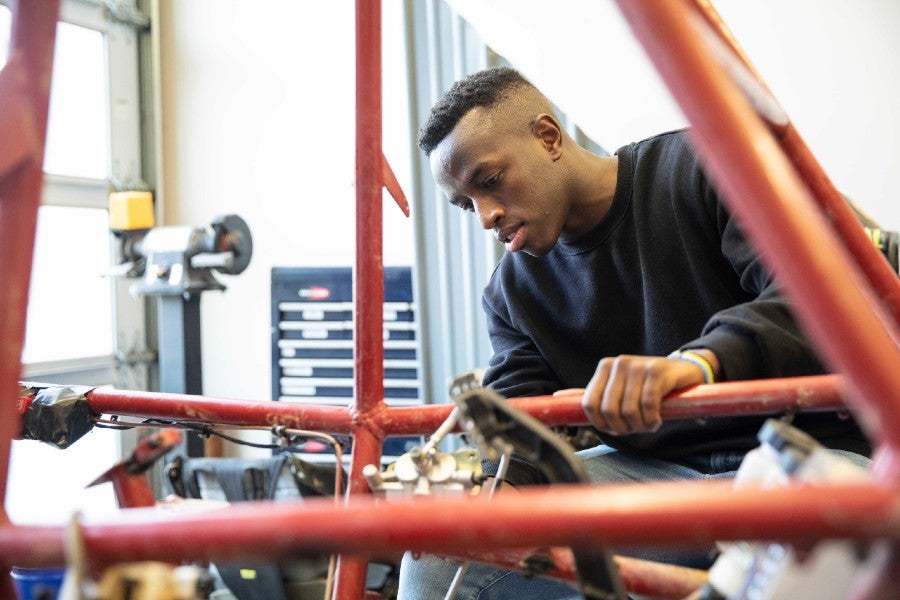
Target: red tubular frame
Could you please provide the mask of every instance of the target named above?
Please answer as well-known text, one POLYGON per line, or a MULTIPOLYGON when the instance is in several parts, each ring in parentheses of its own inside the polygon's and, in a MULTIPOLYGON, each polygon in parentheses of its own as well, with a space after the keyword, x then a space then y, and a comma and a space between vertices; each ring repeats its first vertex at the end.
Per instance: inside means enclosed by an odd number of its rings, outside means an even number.
MULTIPOLYGON (((3 143, 23 148, 19 159, 4 161, 6 170, 0 173, 0 295, 0 381, 0 395, 8 398, 10 393, 17 395, 33 249, 42 182, 42 168, 49 102, 49 93, 59 2, 52 0, 45 2, 22 2, 14 0, 10 4, 12 19, 9 61, 2 71, 0 82, 0 97, 12 106, 22 107, 22 111, 0 112, 0 130, 11 136, 3 143), (26 121, 13 121, 26 116, 26 121)), ((19 420, 14 402, 1 402, 0 407, 0 496, 5 499, 10 451, 9 441, 18 435, 19 420)), ((4 507, 0 507, 0 521, 7 521, 4 507)))
MULTIPOLYGON (((9 394, 17 395, 34 243, 43 174, 42 169, 49 103, 49 94, 59 1, 34 2, 13 0, 10 4, 12 19, 9 60, 0 73, 0 103, 11 108, 0 112, 0 132, 4 133, 4 145, 19 148, 19 152, 3 151, 0 160, 3 164, 0 174, 0 316, 0 397, 9 398, 9 394)), ((19 420, 15 402, 0 402, 0 499, 5 500, 12 438, 19 436, 19 420)), ((13 597, 12 581, 8 576, 0 579, 0 597, 13 597)), ((0 509, 0 528, 10 527, 4 504, 0 509)), ((0 564, 7 568, 15 554, 2 554, 0 564)))
MULTIPOLYGON (((356 240, 356 267, 354 271, 354 287, 355 339, 354 362, 355 391, 350 410, 353 417, 353 443, 349 480, 349 495, 368 493, 368 485, 362 473, 363 467, 368 464, 380 464, 383 431, 375 423, 375 417, 383 407, 383 304, 384 298, 382 193, 386 161, 382 153, 381 0, 356 0, 356 240)), ((360 598, 365 591, 366 561, 360 557, 343 554, 339 556, 334 598, 360 598)))
MULTIPOLYGON (((514 494, 500 494, 490 499, 465 497, 422 497, 387 502, 362 493, 342 507, 327 498, 308 498, 302 503, 270 502, 242 503, 201 513, 168 514, 156 508, 123 510, 116 518, 81 523, 92 567, 121 562, 157 559, 172 561, 235 559, 241 557, 282 559, 298 553, 353 552, 368 556, 405 550, 464 553, 476 545, 487 550, 544 545, 595 544, 679 548, 696 547, 717 541, 759 539, 806 543, 828 538, 865 540, 884 539, 900 540, 900 503, 898 486, 847 484, 825 486, 733 489, 727 481, 684 482, 574 486, 561 486, 550 494, 544 489, 524 489, 514 494)), ((62 527, 10 527, 0 529, 0 556, 14 556, 23 567, 58 563, 63 559, 62 527)))
MULTIPOLYGON (((353 433, 357 416, 343 407, 234 400, 178 394, 130 391, 99 388, 86 393, 91 411, 96 414, 111 414, 141 418, 213 423, 225 426, 268 426, 281 425, 293 428, 313 429, 343 434, 353 433)), ((662 417, 669 420, 743 415, 773 415, 795 410, 814 411, 843 409, 842 378, 836 374, 815 376, 761 380, 726 382, 713 385, 700 385, 674 392, 662 402, 662 417)), ((444 404, 416 407, 390 407, 380 404, 367 412, 365 426, 388 435, 411 435, 432 433, 445 421, 452 409, 452 405, 444 404)), ((586 424, 579 391, 571 390, 556 395, 509 399, 510 404, 548 425, 586 424)), ((30 399, 22 397, 20 401, 23 413, 30 399)))
MULTIPOLYGON (((760 539, 811 542, 830 537, 900 540, 900 457, 900 381, 892 377, 900 367, 898 324, 900 285, 858 226, 854 217, 790 124, 774 127, 763 123, 708 53, 694 23, 700 14, 755 73, 706 0, 687 1, 619 0, 619 5, 692 123, 695 144, 750 238, 798 306, 798 316, 825 357, 842 375, 698 386, 672 395, 663 405, 663 418, 696 418, 736 414, 769 414, 791 409, 818 410, 840 408, 847 388, 851 407, 881 451, 877 484, 732 490, 728 484, 669 483, 534 490, 494 498, 488 510, 473 498, 425 498, 386 503, 370 497, 360 471, 365 464, 378 463, 384 436, 433 432, 447 417, 449 405, 394 409, 383 404, 383 343, 382 186, 398 194, 381 150, 380 1, 357 0, 357 256, 355 274, 355 399, 351 408, 258 402, 98 389, 87 394, 93 412, 242 426, 280 425, 354 435, 348 499, 343 507, 325 499, 297 504, 250 503, 201 514, 169 515, 143 509, 124 510, 113 520, 82 524, 84 541, 95 569, 115 562, 150 559, 171 561, 238 558, 276 559, 300 552, 338 552, 340 557, 334 597, 349 600, 364 596, 366 557, 406 549, 447 553, 510 566, 523 545, 697 546, 720 540, 760 539), (488 553, 472 553, 473 540, 488 553), (816 201, 828 215, 830 224, 817 211, 816 201)), ((0 131, 12 132, 17 150, 0 151, 0 156, 0 312, 0 386, 15 394, 31 261, 10 260, 32 247, 41 180, 41 145, 44 135, 57 2, 13 2, 13 53, 0 78, 0 98, 12 98, 16 110, 0 114, 0 131), (34 107, 33 125, 17 126, 12 116, 34 107)), ((38 567, 63 562, 63 528, 12 526, 0 512, 0 563, 38 567)), ((675 573, 669 566, 619 560, 621 572, 631 591, 663 596, 696 584, 697 573, 675 573)), ((578 392, 512 401, 515 405, 550 425, 584 423, 578 392)), ((5 495, 10 440, 19 435, 15 403, 0 403, 0 491, 5 495)), ((557 549, 555 577, 572 578, 575 572, 565 552, 557 549)), ((8 581, 3 581, 0 595, 11 595, 8 581)))

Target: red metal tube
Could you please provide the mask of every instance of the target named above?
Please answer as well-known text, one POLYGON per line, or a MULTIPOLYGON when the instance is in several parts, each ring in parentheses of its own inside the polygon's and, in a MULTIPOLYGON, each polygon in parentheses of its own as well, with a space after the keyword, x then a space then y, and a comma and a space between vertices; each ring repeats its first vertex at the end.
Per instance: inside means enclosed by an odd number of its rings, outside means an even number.
MULTIPOLYGON (((0 295, 0 377, 0 396, 8 400, 0 403, 0 499, 5 499, 10 455, 10 440, 17 436, 20 421, 12 398, 18 397, 18 380, 20 376, 21 356, 25 330, 25 320, 38 208, 42 184, 42 168, 47 122, 52 65, 59 1, 34 2, 13 0, 10 4, 12 19, 9 58, 21 64, 24 77, 18 79, 15 93, 31 107, 31 136, 4 140, 3 144, 27 146, 30 150, 31 158, 9 172, 0 173, 0 295)), ((7 521, 5 509, 0 504, 0 523, 7 521)), ((23 131, 27 129, 6 128, 10 131, 23 131)))
MULTIPOLYGON (((351 460, 349 495, 369 491, 361 471, 366 464, 380 464, 381 448, 381 433, 370 416, 383 408, 384 387, 383 382, 383 311, 384 295, 382 194, 384 169, 382 146, 381 39, 381 0, 356 0, 356 258, 353 283, 355 324, 354 369, 355 390, 352 410, 355 414, 354 441, 351 460)), ((333 598, 350 600, 360 598, 365 591, 366 561, 358 556, 343 555, 339 557, 333 598)))
POLYGON ((383 401, 383 315, 384 287, 383 276, 382 161, 381 139, 382 131, 381 98, 381 5, 379 0, 356 0, 357 75, 356 80, 356 179, 357 207, 356 226, 357 240, 354 279, 355 344, 355 410, 365 413, 383 401))
POLYGON ((719 37, 734 53, 747 68, 758 82, 768 89, 763 80, 760 74, 756 69, 743 49, 738 43, 735 37, 717 11, 710 0, 693 0, 694 5, 710 27, 716 32, 719 37))
POLYGON ((808 191, 773 138, 736 87, 708 53, 696 29, 691 7, 681 2, 660 3, 644 0, 618 0, 618 5, 691 123, 691 136, 710 173, 764 261, 772 268, 790 298, 795 302, 797 316, 828 363, 848 376, 855 413, 872 441, 886 444, 892 453, 900 452, 900 380, 895 376, 900 366, 900 348, 891 317, 885 314, 870 287, 815 207, 808 191))
MULTIPOLYGON (((350 502, 352 498, 369 494, 369 486, 362 473, 363 468, 368 464, 380 465, 382 438, 364 423, 360 423, 354 433, 347 501, 350 502)), ((335 585, 333 597, 337 600, 355 600, 362 597, 365 588, 367 561, 364 556, 344 553, 338 557, 335 585)))
POLYGON ((786 154, 813 194, 816 200, 871 284, 878 298, 893 317, 895 325, 900 325, 900 279, 881 252, 876 248, 861 226, 858 219, 815 158, 794 126, 790 124, 784 130, 776 133, 776 137, 786 154))
MULTIPOLYGON (((793 124, 788 122, 787 126, 771 128, 780 145, 808 187, 847 248, 859 265, 881 301, 892 315, 896 324, 900 324, 900 279, 880 252, 874 247, 851 208, 820 165, 793 124)), ((768 87, 709 0, 693 0, 700 12, 708 23, 764 88, 768 87)))
POLYGON ((155 495, 146 472, 155 461, 177 446, 183 439, 180 431, 169 429, 164 429, 140 440, 130 457, 116 464, 87 486, 89 487, 108 482, 112 483, 118 506, 122 508, 153 507, 156 502, 155 495))
MULTIPOLYGON (((356 495, 343 507, 329 498, 307 499, 302 503, 266 502, 242 503, 204 513, 163 514, 159 509, 133 509, 121 511, 114 520, 86 521, 82 527, 92 564, 99 565, 138 560, 220 560, 240 558, 276 559, 303 553, 345 552, 372 555, 410 550, 451 553, 468 552, 476 542, 484 549, 602 544, 608 547, 700 547, 718 540, 771 540, 800 543, 837 538, 865 540, 883 539, 900 540, 900 487, 883 485, 852 484, 733 489, 730 482, 706 481, 610 485, 558 486, 551 495, 544 488, 524 489, 514 494, 500 494, 489 501, 475 497, 423 497, 388 502, 366 495, 356 495)), ((15 558, 23 567, 59 564, 62 559, 62 528, 0 528, 0 563, 15 558)))
MULTIPOLYGON (((182 420, 234 426, 256 426, 277 425, 344 434, 354 432, 355 417, 344 407, 223 399, 192 395, 116 390, 97 388, 85 394, 93 413, 171 420, 182 420)), ((837 374, 801 377, 729 382, 696 386, 670 394, 662 403, 662 414, 664 419, 681 419, 753 414, 757 415, 776 414, 791 410, 814 411, 839 409, 843 407, 843 378, 837 374)), ((363 428, 376 436, 426 434, 435 431, 446 419, 452 409, 452 404, 431 405, 412 407, 388 407, 383 404, 365 414, 367 420, 363 428)), ((509 399, 510 404, 548 425, 587 424, 580 405, 581 391, 571 390, 556 395, 509 399)), ((20 397, 20 404, 24 406, 29 399, 20 397)))
POLYGON ((124 416, 178 420, 237 426, 266 426, 283 425, 287 427, 317 430, 345 434, 353 432, 353 421, 350 413, 346 407, 263 401, 251 401, 224 399, 193 395, 119 390, 96 388, 86 394, 91 411, 97 414, 114 414, 124 416))
POLYGON ((124 508, 151 507, 155 505, 156 499, 148 477, 144 474, 132 474, 127 471, 126 465, 119 464, 105 474, 106 480, 112 483, 118 506, 124 508))
MULTIPOLYGON (((726 382, 709 385, 699 385, 672 393, 663 400, 660 414, 667 420, 746 415, 775 415, 789 411, 824 411, 845 408, 842 395, 843 379, 836 374, 792 378, 777 378, 761 380, 726 382)), ((547 425, 571 425, 586 424, 587 420, 581 407, 581 390, 562 391, 554 396, 542 396, 509 399, 509 403, 547 425)), ((453 408, 450 404, 416 407, 387 407, 380 423, 386 434, 411 434, 432 432, 443 423, 453 408)))
MULTIPOLYGON (((11 445, 11 440, 19 435, 20 420, 16 404, 10 399, 17 397, 36 227, 43 177, 42 168, 46 135, 52 65, 60 0, 37 2, 13 0, 9 6, 12 14, 8 69, 4 69, 1 94, 10 110, 0 114, 5 134, 3 144, 10 147, 20 147, 20 152, 4 152, 4 170, 0 172, 0 316, 0 397, 8 399, 0 403, 0 529, 10 528, 5 508, 11 445), (7 120, 24 118, 28 121, 10 124, 7 120)), ((10 577, 0 577, 0 597, 14 597, 10 577)), ((14 564, 11 560, 0 560, 1 569, 14 564)))

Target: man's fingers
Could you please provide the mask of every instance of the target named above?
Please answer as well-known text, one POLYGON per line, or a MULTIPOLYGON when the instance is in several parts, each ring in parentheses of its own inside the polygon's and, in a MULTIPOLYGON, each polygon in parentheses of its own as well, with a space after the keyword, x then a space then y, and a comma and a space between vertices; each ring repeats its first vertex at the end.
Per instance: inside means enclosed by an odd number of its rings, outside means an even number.
POLYGON ((601 430, 607 430, 607 424, 605 419, 602 414, 601 407, 602 394, 606 386, 611 368, 611 361, 604 359, 599 362, 594 375, 585 390, 582 399, 582 407, 591 424, 601 430))
POLYGON ((641 401, 646 375, 645 364, 641 361, 631 361, 622 364, 619 370, 624 380, 620 404, 621 419, 627 426, 625 433, 646 431, 646 427, 642 413, 641 401))
POLYGON ((622 414, 622 407, 623 395, 627 378, 627 360, 620 356, 612 360, 609 377, 602 395, 601 406, 601 412, 607 424, 607 431, 620 435, 629 433, 631 429, 622 414))
POLYGON ((660 411, 660 407, 662 398, 667 391, 667 386, 664 384, 663 377, 656 368, 651 368, 651 376, 647 377, 641 391, 640 400, 640 407, 645 427, 647 431, 655 431, 661 426, 662 422, 660 411))
POLYGON ((658 357, 622 355, 614 358, 605 358, 600 361, 593 377, 584 392, 582 399, 582 406, 589 420, 597 429, 618 435, 658 430, 662 422, 660 408, 662 397, 675 390, 703 381, 703 372, 698 366, 688 361, 658 357))

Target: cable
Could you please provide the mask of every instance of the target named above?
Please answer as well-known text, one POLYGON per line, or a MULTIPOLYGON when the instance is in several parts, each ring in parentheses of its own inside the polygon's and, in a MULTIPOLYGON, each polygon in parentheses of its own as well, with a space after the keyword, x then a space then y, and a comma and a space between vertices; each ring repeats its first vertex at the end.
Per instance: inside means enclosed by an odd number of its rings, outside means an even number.
MULTIPOLYGON (((288 435, 323 439, 331 445, 334 453, 336 462, 335 475, 335 503, 339 504, 342 493, 342 473, 343 469, 342 458, 342 453, 340 445, 336 439, 328 434, 308 430, 290 429, 283 426, 273 426, 271 430, 274 435, 280 435, 286 439, 288 435)), ((326 581, 326 588, 324 598, 329 599, 332 597, 337 558, 336 554, 330 555, 326 581)))
MULTIPOLYGON (((229 435, 215 429, 208 425, 188 422, 170 421, 159 419, 149 419, 139 422, 122 422, 115 419, 104 419, 100 417, 93 417, 95 425, 102 428, 125 430, 140 427, 168 427, 188 430, 196 432, 204 436, 216 436, 236 444, 262 449, 277 450, 281 449, 291 452, 303 452, 301 448, 288 445, 273 443, 261 443, 253 442, 229 435)), ((336 456, 341 456, 340 445, 335 438, 321 432, 284 428, 293 435, 311 438, 317 438, 325 440, 334 449, 336 456)), ((248 430, 270 430, 266 427, 252 426, 239 426, 235 429, 248 430)))

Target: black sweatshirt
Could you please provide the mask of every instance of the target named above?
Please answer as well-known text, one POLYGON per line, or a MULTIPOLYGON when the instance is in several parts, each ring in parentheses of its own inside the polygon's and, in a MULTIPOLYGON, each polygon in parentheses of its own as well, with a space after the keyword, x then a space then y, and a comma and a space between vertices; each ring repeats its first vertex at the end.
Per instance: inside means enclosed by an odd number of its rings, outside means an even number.
MULTIPOLYGON (((494 352, 484 383, 507 398, 548 394, 561 389, 587 386, 601 358, 624 354, 664 356, 677 349, 710 348, 720 360, 722 381, 819 374, 824 370, 772 280, 707 179, 684 131, 663 134, 621 148, 618 153, 618 181, 610 212, 595 229, 575 242, 560 242, 544 257, 536 258, 521 252, 504 255, 484 291, 483 302, 494 352)), ((745 451, 758 445, 756 435, 765 417, 725 417, 665 422, 657 432, 615 436, 601 433, 602 442, 624 451, 670 459, 721 450, 745 451)), ((799 414, 793 423, 830 446, 867 454, 869 447, 853 420, 836 413, 799 414)))

